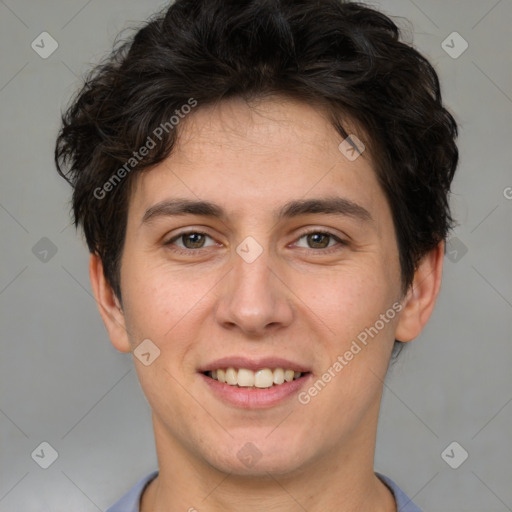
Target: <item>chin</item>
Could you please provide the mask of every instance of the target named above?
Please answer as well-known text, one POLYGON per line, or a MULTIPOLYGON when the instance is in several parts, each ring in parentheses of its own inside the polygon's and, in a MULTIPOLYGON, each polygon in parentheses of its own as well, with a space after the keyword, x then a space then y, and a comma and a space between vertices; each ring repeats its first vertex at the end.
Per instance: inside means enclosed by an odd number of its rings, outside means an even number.
POLYGON ((259 439, 255 436, 251 442, 248 436, 241 440, 232 440, 229 446, 224 444, 223 451, 209 454, 208 463, 219 471, 242 477, 246 476, 267 478, 279 475, 290 475, 301 470, 307 462, 308 456, 304 449, 304 443, 298 444, 287 442, 284 438, 272 440, 266 439, 263 435, 259 439))

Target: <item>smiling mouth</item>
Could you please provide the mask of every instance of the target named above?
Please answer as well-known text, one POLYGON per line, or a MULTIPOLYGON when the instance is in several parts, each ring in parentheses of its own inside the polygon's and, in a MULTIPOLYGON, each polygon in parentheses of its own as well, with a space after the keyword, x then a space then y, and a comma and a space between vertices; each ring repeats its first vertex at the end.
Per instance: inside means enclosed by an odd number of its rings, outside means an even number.
POLYGON ((259 389, 265 389, 279 386, 285 383, 296 380, 309 374, 309 372, 299 372, 291 369, 275 368, 276 369, 265 368, 255 371, 249 369, 228 367, 228 368, 220 368, 216 370, 203 372, 203 374, 210 378, 234 387, 252 388, 259 389))

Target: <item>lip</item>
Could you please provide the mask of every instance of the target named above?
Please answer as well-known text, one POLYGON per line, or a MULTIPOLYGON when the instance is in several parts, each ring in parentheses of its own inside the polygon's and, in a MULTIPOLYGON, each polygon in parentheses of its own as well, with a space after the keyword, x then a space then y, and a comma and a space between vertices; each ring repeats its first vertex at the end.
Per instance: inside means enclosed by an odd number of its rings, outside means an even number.
MULTIPOLYGON (((279 385, 268 388, 247 388, 235 386, 220 382, 200 372, 199 375, 215 396, 223 402, 239 408, 248 409, 260 409, 273 407, 283 402, 299 392, 312 378, 312 373, 307 373, 299 378, 279 385)), ((244 369, 248 366, 240 366, 244 369)), ((216 368, 221 368, 224 366, 220 366, 216 368)), ((235 367, 237 366, 229 365, 235 367)))
POLYGON ((254 358, 250 359, 242 356, 231 356, 218 359, 207 364, 199 369, 197 370, 202 373, 219 369, 223 369, 231 367, 238 369, 242 368, 257 371, 266 368, 273 370, 277 368, 281 368, 285 370, 289 369, 303 373, 310 373, 311 369, 301 364, 288 360, 282 358, 274 357, 254 358))

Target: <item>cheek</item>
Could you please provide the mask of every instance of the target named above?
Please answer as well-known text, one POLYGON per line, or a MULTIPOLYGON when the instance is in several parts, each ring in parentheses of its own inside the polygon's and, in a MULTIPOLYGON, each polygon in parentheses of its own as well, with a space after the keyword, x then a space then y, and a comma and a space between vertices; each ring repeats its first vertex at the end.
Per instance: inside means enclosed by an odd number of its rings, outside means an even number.
POLYGON ((384 271, 379 269, 383 268, 381 263, 372 258, 368 258, 367 264, 355 264, 337 269, 328 275, 320 275, 296 278, 292 288, 297 291, 297 296, 306 298, 304 302, 308 309, 316 315, 325 326, 326 334, 330 337, 337 335, 346 340, 348 335, 353 336, 366 327, 374 324, 377 319, 391 307, 396 298, 399 286, 391 281, 384 271))
MULTIPOLYGON (((306 392, 316 413, 326 415, 331 419, 327 423, 338 426, 362 417, 371 402, 377 400, 387 370, 394 339, 394 330, 397 319, 396 305, 398 285, 392 281, 382 272, 373 272, 352 268, 338 274, 338 278, 325 280, 323 290, 313 294, 307 306, 321 318, 321 322, 316 322, 316 327, 322 329, 320 333, 316 330, 316 341, 321 347, 320 351, 323 355, 321 374, 317 375, 317 379, 329 381, 326 386, 317 386, 321 391, 309 388, 306 392), (347 408, 352 411, 350 418, 346 417, 347 408), (333 408, 332 404, 341 404, 333 408)), ((315 317, 310 313, 309 318, 315 317)))
POLYGON ((174 345, 179 344, 179 340, 184 329, 189 329, 195 318, 200 315, 205 305, 208 301, 208 291, 213 289, 218 278, 216 274, 212 272, 202 274, 195 272, 190 268, 172 270, 164 264, 160 264, 152 266, 145 261, 138 261, 126 262, 125 269, 125 286, 123 292, 123 298, 127 320, 130 324, 130 338, 147 338, 154 339, 157 344, 162 345, 172 338, 174 345))

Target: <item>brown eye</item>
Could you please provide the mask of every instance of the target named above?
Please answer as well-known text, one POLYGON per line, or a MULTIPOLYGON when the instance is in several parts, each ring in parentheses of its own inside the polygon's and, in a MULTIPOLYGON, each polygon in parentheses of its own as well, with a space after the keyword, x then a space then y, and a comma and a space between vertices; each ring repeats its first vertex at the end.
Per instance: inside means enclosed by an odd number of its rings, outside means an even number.
POLYGON ((310 234, 306 235, 308 243, 312 245, 312 247, 317 248, 324 248, 328 247, 330 235, 329 235, 322 233, 312 233, 314 234, 310 234))
POLYGON ((188 233, 180 236, 180 237, 184 244, 185 248, 191 248, 189 249, 199 248, 203 247, 205 238, 205 234, 195 233, 188 233))
POLYGON ((169 240, 165 245, 169 246, 174 245, 179 249, 189 250, 200 249, 208 247, 205 243, 206 238, 212 238, 205 233, 194 231, 190 231, 188 232, 183 232, 169 240))
POLYGON ((307 244, 306 249, 326 249, 332 247, 337 242, 343 245, 345 245, 343 241, 338 237, 331 233, 327 232, 315 231, 310 231, 312 232, 304 233, 298 240, 305 239, 307 244))

